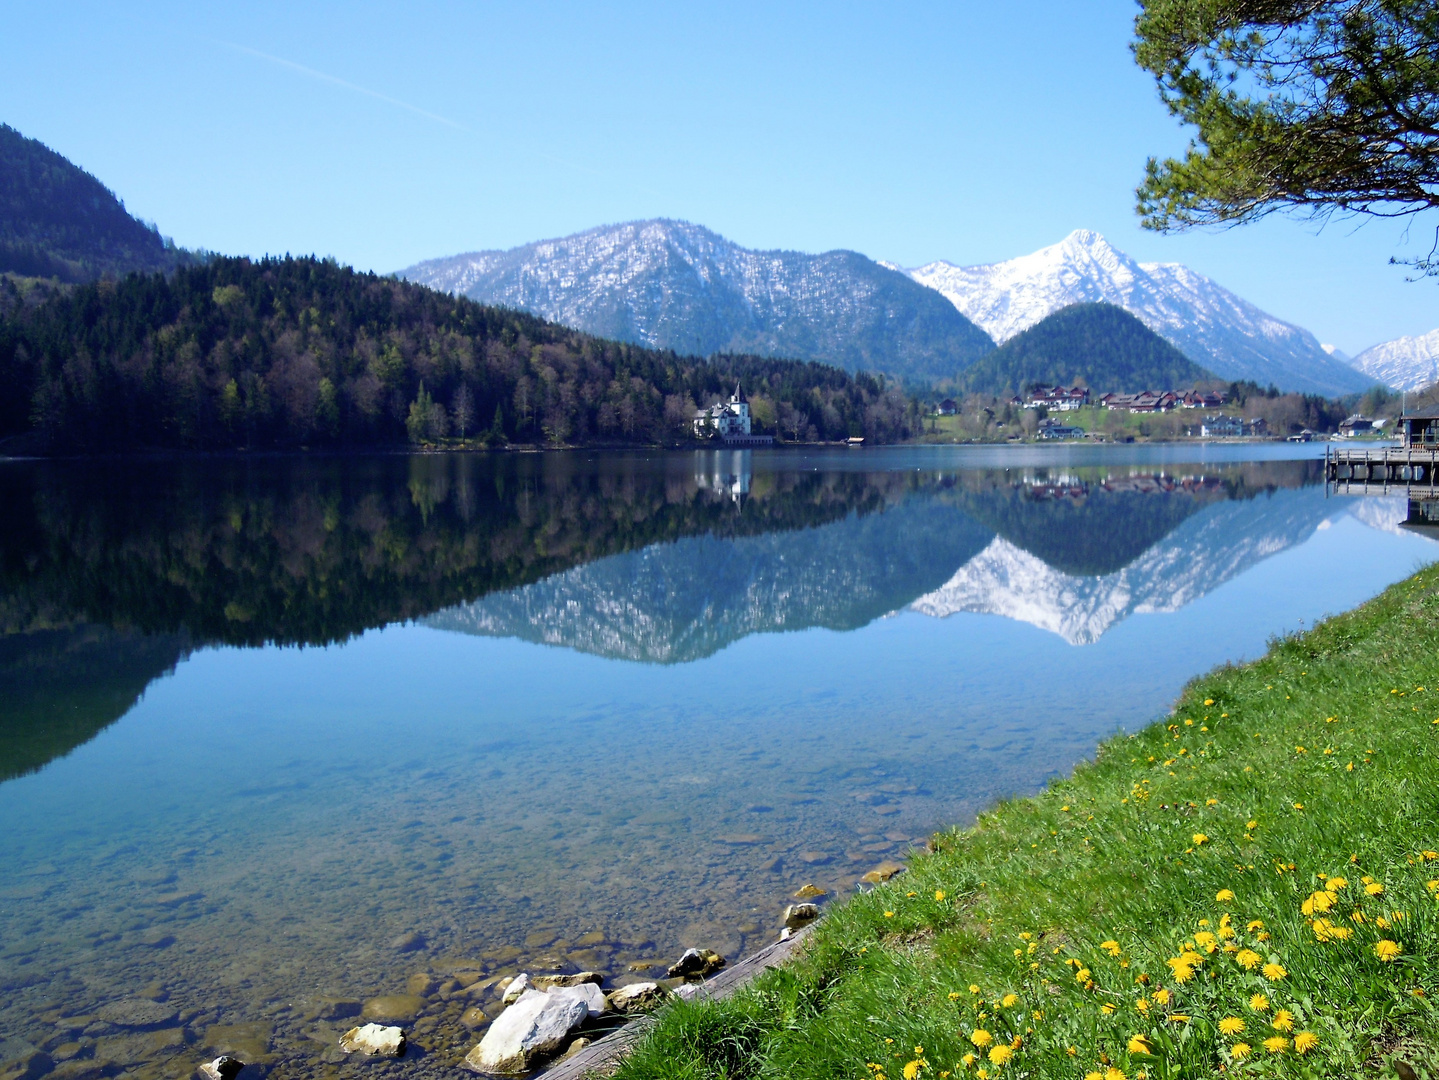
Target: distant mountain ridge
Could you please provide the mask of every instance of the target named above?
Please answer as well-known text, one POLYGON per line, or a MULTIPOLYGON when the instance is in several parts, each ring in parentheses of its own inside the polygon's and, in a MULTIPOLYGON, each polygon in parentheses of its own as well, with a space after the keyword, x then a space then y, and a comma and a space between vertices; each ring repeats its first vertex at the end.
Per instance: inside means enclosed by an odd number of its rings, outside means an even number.
POLYGON ((484 302, 520 309, 601 336, 689 354, 742 353, 826 362, 853 371, 880 371, 913 378, 952 377, 995 346, 988 335, 937 294, 896 271, 852 251, 833 251, 816 255, 782 251, 752 251, 691 223, 661 219, 605 227, 503 251, 483 251, 426 261, 399 272, 408 280, 484 302))
POLYGON ((1034 384, 1069 385, 1080 380, 1097 392, 1136 392, 1146 389, 1184 388, 1215 377, 1123 309, 1107 303, 1075 304, 1058 310, 1015 336, 968 368, 961 379, 968 390, 998 394, 1006 390, 1022 393, 1034 384))
POLYGON ((938 290, 1001 344, 1064 307, 1079 303, 1105 302, 1125 309, 1199 365, 1226 379, 1272 383, 1281 389, 1335 395, 1365 390, 1372 382, 1361 373, 1328 355, 1313 334, 1269 315, 1200 274, 1176 263, 1140 263, 1114 248, 1098 233, 1078 229, 1060 242, 1028 255, 993 264, 963 267, 942 260, 905 271, 917 281, 938 290))
POLYGON ((1358 370, 1393 389, 1411 391, 1420 390, 1439 382, 1439 328, 1424 335, 1403 337, 1376 345, 1365 350, 1352 359, 1351 363, 1358 370))
POLYGON ((100 181, 48 147, 0 123, 0 272, 78 282, 93 280, 107 273, 122 274, 135 270, 152 271, 169 269, 188 256, 167 243, 154 228, 129 215, 121 201, 100 181))

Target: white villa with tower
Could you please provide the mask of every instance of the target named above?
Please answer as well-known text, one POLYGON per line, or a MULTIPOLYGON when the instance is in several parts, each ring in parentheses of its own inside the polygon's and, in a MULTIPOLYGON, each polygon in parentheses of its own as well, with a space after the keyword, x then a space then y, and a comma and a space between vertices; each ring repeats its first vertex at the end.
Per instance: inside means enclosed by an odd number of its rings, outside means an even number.
POLYGON ((772 435, 753 434, 751 413, 749 403, 741 385, 737 383, 735 391, 728 400, 723 400, 707 408, 698 410, 693 414, 693 429, 696 436, 702 438, 717 436, 728 446, 771 446, 775 442, 772 435))

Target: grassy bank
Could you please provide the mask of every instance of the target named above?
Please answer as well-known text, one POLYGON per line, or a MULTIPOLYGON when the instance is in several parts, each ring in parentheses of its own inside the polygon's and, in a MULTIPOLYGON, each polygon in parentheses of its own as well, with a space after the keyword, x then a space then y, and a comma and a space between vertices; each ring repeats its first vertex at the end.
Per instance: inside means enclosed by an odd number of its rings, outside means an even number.
POLYGON ((1102 745, 1095 760, 1038 797, 1001 804, 969 830, 942 833, 904 876, 833 907, 804 958, 724 1003, 673 1006, 617 1075, 625 1080, 656 1077, 918 1078, 1053 1077, 1077 1080, 1227 1076, 1337 1077, 1439 1075, 1439 853, 1439 570, 1431 567, 1363 606, 1273 647, 1263 660, 1196 679, 1166 721, 1102 745))

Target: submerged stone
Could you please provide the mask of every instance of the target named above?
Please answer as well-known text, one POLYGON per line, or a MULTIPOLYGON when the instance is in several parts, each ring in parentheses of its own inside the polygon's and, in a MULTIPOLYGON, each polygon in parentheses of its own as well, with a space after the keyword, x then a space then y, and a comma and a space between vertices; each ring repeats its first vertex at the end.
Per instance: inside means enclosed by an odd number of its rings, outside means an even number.
POLYGON ((809 899, 826 896, 826 893, 811 883, 807 883, 793 894, 797 899, 809 899))
POLYGON ((884 862, 865 874, 861 879, 864 883, 877 884, 885 882, 900 874, 905 873, 906 867, 901 864, 890 862, 884 862))
POLYGON ((139 1028, 158 1027, 173 1021, 178 1017, 178 1010, 165 1004, 142 998, 135 998, 110 1003, 100 1007, 95 1014, 99 1019, 118 1026, 139 1028))
POLYGON ((366 1001, 361 1012, 362 1018, 368 1021, 411 1021, 426 1007, 425 999, 416 995, 407 994, 381 996, 366 1001))

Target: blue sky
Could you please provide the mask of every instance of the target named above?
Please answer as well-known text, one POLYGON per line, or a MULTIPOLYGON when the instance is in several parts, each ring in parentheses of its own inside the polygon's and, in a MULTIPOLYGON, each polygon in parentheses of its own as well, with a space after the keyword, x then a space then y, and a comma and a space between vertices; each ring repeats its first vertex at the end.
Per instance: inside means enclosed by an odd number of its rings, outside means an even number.
POLYGON ((1128 0, 965 2, 903 4, 527 3, 120 5, 77 2, 10 9, 0 41, 0 118, 87 168, 178 243, 230 253, 317 252, 381 272, 458 251, 509 246, 623 220, 669 215, 701 223, 751 248, 851 249, 909 266, 938 258, 973 264, 1024 254, 1085 226, 1142 260, 1182 261, 1276 314, 1351 352, 1388 338, 1439 328, 1439 283, 1412 283, 1387 259, 1427 251, 1439 221, 1317 224, 1278 218, 1237 230, 1161 237, 1138 228, 1132 194, 1147 155, 1178 151, 1185 141, 1127 52, 1134 7, 1128 0))

